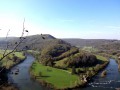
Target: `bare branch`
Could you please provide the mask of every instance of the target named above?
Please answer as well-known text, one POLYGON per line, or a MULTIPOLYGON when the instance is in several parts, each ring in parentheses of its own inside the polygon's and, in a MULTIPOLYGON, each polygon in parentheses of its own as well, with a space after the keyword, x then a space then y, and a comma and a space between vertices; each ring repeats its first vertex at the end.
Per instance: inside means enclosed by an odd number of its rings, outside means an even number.
MULTIPOLYGON (((3 58, 4 56, 5 55, 7 50, 9 46, 9 43, 7 41, 7 46, 3 54, 3 58)), ((6 40, 8 36, 9 35, 10 29, 9 29, 6 35, 6 40)))
MULTIPOLYGON (((0 62, 2 60, 9 55, 15 51, 19 45, 23 42, 24 38, 23 39, 24 33, 25 32, 29 33, 28 30, 25 30, 24 23, 25 23, 25 19, 24 18, 23 25, 23 29, 20 39, 20 41, 16 43, 15 41, 15 43, 16 47, 15 45, 14 49, 6 54, 7 51, 9 46, 9 43, 7 43, 7 46, 4 52, 2 57, 0 58, 0 62)), ((10 28, 8 32, 7 31, 6 40, 10 31, 10 28)), ((0 71, 0 72, 4 69, 6 68, 4 66, 0 71)), ((8 61, 8 59, 6 62, 6 66, 8 61)), ((28 34, 27 33, 27 35, 28 35, 28 34)))
POLYGON ((8 36, 9 35, 10 29, 9 29, 6 35, 6 40, 8 36))

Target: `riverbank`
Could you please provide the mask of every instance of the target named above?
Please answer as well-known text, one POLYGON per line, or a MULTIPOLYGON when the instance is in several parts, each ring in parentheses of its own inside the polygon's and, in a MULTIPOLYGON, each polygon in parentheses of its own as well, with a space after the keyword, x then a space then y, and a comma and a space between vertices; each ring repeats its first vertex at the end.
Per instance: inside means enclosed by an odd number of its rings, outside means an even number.
POLYGON ((89 80, 94 76, 101 70, 107 66, 109 62, 106 58, 104 58, 101 56, 97 56, 97 58, 101 61, 102 61, 102 64, 99 64, 93 67, 90 67, 89 69, 93 68, 91 69, 93 70, 88 70, 87 72, 79 74, 79 75, 72 75, 70 71, 66 70, 63 71, 62 69, 55 68, 47 66, 45 66, 36 61, 36 62, 33 63, 30 69, 30 73, 32 78, 33 78, 41 84, 45 86, 45 87, 57 89, 63 89, 61 90, 72 89, 82 87, 83 87, 89 82, 84 82, 86 81, 82 80, 83 76, 84 75, 88 75, 87 76, 86 79, 90 78, 89 79, 89 80), (75 76, 75 78, 71 78, 74 76, 75 76), (100 60, 101 58, 102 60, 100 60), (82 74, 83 74, 83 75, 81 75, 82 74))
POLYGON ((103 78, 101 76, 102 71, 101 71, 96 75, 92 78, 92 79, 87 85, 87 87, 82 89, 83 90, 109 90, 107 89, 112 90, 118 90, 116 89, 120 87, 120 72, 118 70, 118 64, 117 64, 115 59, 110 59, 108 66, 104 69, 102 69, 107 71, 107 75, 103 78))
POLYGON ((8 80, 13 84, 11 85, 17 86, 19 90, 44 90, 44 88, 40 85, 38 84, 40 83, 38 83, 32 79, 31 79, 29 71, 30 67, 32 64, 35 58, 31 55, 27 55, 26 59, 21 63, 12 68, 10 72, 8 74, 8 80), (16 72, 16 68, 17 70, 19 67, 19 73, 17 75, 13 74, 10 73, 13 72, 13 73, 16 72))
MULTIPOLYGON (((25 61, 23 60, 27 57, 21 52, 14 52, 14 54, 11 54, 1 61, 1 66, 5 67, 5 68, 3 72, 3 76, 0 77, 3 79, 3 77, 6 78, 4 82, 2 80, 0 81, 4 83, 1 83, 0 88, 0 90, 18 90, 17 87, 14 86, 7 81, 8 80, 7 77, 8 79, 7 75, 8 73, 11 69, 12 68, 16 65, 17 65, 23 61, 25 61)), ((2 54, 1 53, 1 55, 2 55, 2 54)))

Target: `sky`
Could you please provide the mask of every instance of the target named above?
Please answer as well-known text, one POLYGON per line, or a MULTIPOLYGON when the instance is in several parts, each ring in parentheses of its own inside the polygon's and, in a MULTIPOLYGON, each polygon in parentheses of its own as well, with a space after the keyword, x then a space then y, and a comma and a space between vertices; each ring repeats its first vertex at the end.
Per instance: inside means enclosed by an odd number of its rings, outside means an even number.
POLYGON ((40 34, 50 34, 56 37, 57 38, 74 38, 93 39, 120 39, 120 0, 0 0, 0 37, 4 37, 10 28, 9 36, 20 36, 22 32, 24 17, 25 19, 25 29, 29 31, 29 35, 40 34))

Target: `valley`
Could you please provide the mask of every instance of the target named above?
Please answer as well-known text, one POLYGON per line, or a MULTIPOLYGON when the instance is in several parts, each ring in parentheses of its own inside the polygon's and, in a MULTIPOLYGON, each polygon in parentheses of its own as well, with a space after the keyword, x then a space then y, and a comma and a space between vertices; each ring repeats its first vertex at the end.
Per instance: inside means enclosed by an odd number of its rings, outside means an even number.
MULTIPOLYGON (((118 58, 120 53, 119 52, 116 47, 114 48, 117 44, 118 49, 119 47, 119 40, 86 40, 81 42, 76 40, 77 44, 77 45, 72 43, 72 40, 58 39, 48 34, 44 34, 46 35, 36 35, 25 37, 25 41, 17 48, 15 53, 13 54, 17 55, 23 59, 21 60, 25 59, 26 60, 22 62, 13 68, 12 71, 16 67, 18 67, 20 71, 17 75, 12 74, 8 74, 9 78, 11 77, 11 79, 9 79, 11 83, 16 83, 12 85, 19 85, 17 86, 22 88, 19 90, 25 90, 23 89, 28 88, 23 85, 19 84, 19 80, 27 75, 29 75, 28 79, 25 83, 30 85, 32 83, 36 83, 32 86, 37 89, 36 90, 40 88, 41 90, 46 87, 46 88, 53 89, 73 89, 82 88, 83 90, 89 88, 89 84, 93 89, 95 85, 91 85, 93 79, 96 82, 94 79, 100 72, 107 69, 106 67, 110 67, 109 66, 111 62, 110 58, 115 58, 117 63, 118 61, 118 68, 119 66, 119 60, 118 58), (27 60, 19 53, 26 53, 27 57, 29 54, 34 56, 35 60, 31 60, 27 68, 22 67, 27 64, 24 64, 28 62, 29 56, 27 60), (21 72, 22 69, 26 69, 22 71, 21 72), (82 43, 83 45, 79 44, 82 43), (32 78, 33 80, 29 79, 32 78)), ((9 42, 11 43, 12 47, 10 45, 8 52, 11 50, 14 45, 15 42, 19 42, 19 38, 13 37, 15 38, 10 39, 9 42)), ((13 67, 16 63, 13 64, 12 59, 10 60, 9 61, 9 66, 8 64, 6 68, 13 67)), ((1 52, 0 50, 1 54, 2 55, 4 51, 5 46, 6 45, 0 44, 1 52)), ((105 77, 109 77, 109 70, 107 70, 107 74, 103 77, 100 76, 99 78, 104 79, 105 77)), ((4 39, 0 39, 0 43, 5 42, 3 43, 5 44, 9 41, 4 41, 4 39)), ((114 89, 119 88, 117 85, 114 89)), ((17 60, 15 60, 19 63, 21 61, 17 60)), ((10 59, 14 56, 9 56, 10 59)), ((97 87, 99 88, 97 89, 101 88, 103 87, 97 87)), ((6 62, 5 59, 4 62, 6 62)), ((4 63, 1 64, 4 65, 4 63)), ((24 82, 24 81, 25 80, 21 81, 24 82)), ((75 41, 74 39, 73 42, 75 41)))

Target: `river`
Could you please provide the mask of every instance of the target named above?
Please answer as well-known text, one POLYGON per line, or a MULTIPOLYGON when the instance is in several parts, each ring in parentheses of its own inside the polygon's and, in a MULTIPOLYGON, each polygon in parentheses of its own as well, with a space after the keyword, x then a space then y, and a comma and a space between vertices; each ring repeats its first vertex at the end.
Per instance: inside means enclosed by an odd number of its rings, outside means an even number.
POLYGON ((110 61, 108 65, 105 69, 107 70, 107 74, 106 77, 102 78, 100 77, 101 73, 100 71, 95 77, 93 77, 91 82, 89 83, 88 83, 87 87, 86 87, 81 90, 109 90, 107 89, 111 90, 115 90, 116 88, 120 88, 120 72, 118 70, 118 65, 114 59, 110 59, 110 61))
MULTIPOLYGON (((23 60, 25 61, 21 63, 12 68, 10 72, 8 74, 8 80, 14 84, 18 86, 17 87, 21 90, 44 90, 45 88, 41 86, 38 82, 35 81, 30 78, 29 69, 34 60, 34 57, 30 55, 28 55, 26 59, 27 60, 23 60), (19 73, 17 75, 13 74, 10 73, 13 72, 13 73, 17 71, 15 70, 18 70, 19 68, 19 73)), ((88 83, 87 87, 86 87, 82 89, 79 90, 109 90, 107 89, 112 90, 116 90, 114 89, 119 87, 120 89, 120 72, 118 70, 118 65, 114 59, 110 59, 110 63, 108 65, 105 69, 107 70, 107 76, 105 78, 101 78, 100 76, 101 72, 97 73, 99 74, 95 76, 90 83, 88 83)))
POLYGON ((43 90, 44 88, 38 83, 30 78, 29 70, 32 63, 33 63, 34 59, 34 57, 30 55, 27 55, 27 58, 21 63, 12 68, 10 72, 8 74, 8 80, 14 84, 14 85, 18 85, 16 86, 21 90, 43 90), (17 75, 13 74, 12 75, 12 71, 14 74, 19 68, 19 71, 17 75))

